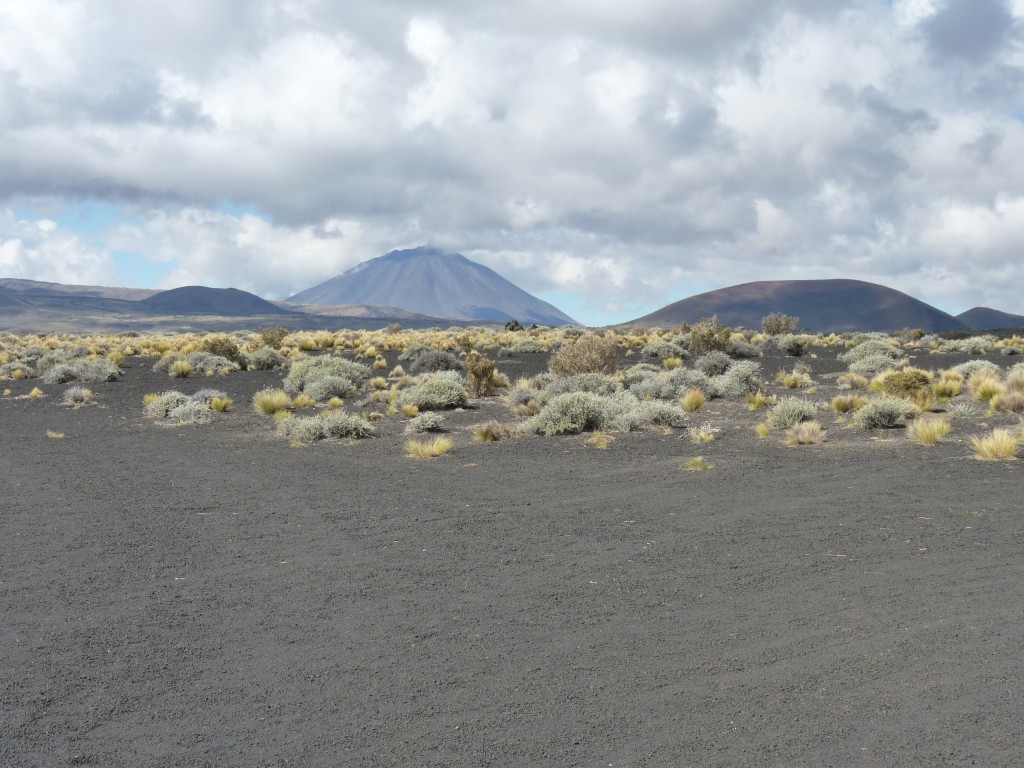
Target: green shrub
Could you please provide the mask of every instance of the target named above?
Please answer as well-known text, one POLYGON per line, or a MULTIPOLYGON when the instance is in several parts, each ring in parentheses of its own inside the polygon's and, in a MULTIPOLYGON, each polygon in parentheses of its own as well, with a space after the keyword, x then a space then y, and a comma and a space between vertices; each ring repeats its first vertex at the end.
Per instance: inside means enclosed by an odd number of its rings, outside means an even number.
POLYGON ((428 411, 420 414, 410 419, 406 424, 404 432, 409 434, 441 431, 445 420, 443 415, 433 412, 428 411))
POLYGON ((258 335, 262 343, 267 347, 275 350, 280 349, 284 338, 288 336, 290 332, 284 327, 279 326, 272 328, 259 328, 258 335))
POLYGON ((549 370, 556 375, 567 376, 585 373, 611 373, 615 372, 618 347, 618 343, 614 336, 601 337, 595 334, 587 334, 562 345, 549 359, 549 370))
POLYGON ((914 396, 921 392, 931 391, 932 382, 929 374, 917 369, 909 368, 904 370, 891 373, 882 378, 878 386, 883 393, 898 397, 905 397, 914 396))
POLYGON ((350 396, 358 390, 357 385, 345 376, 328 375, 321 378, 316 378, 306 383, 303 393, 318 402, 324 402, 333 397, 345 398, 350 396))
POLYGON ((416 355, 409 369, 411 375, 417 375, 445 371, 456 371, 463 374, 466 370, 466 364, 455 355, 450 352, 429 348, 416 355))
POLYGON ((641 401, 633 399, 635 403, 614 415, 610 420, 610 426, 614 429, 624 431, 637 431, 652 426, 671 426, 680 422, 684 419, 686 414, 680 407, 667 402, 654 400, 646 401, 641 401))
POLYGON ((568 392, 551 398, 538 414, 531 418, 523 425, 524 431, 544 434, 550 436, 562 434, 577 434, 586 430, 600 429, 604 427, 607 421, 606 404, 601 396, 586 392, 568 392))
POLYGON ((467 394, 465 388, 465 382, 457 372, 451 371, 446 371, 433 374, 428 374, 416 384, 408 389, 401 391, 396 402, 397 407, 408 404, 414 405, 422 411, 437 410, 459 407, 467 403, 467 394))
POLYGON ((56 363, 46 368, 42 376, 43 380, 47 383, 65 383, 74 381, 91 383, 96 382, 108 382, 117 380, 124 372, 116 365, 103 357, 94 359, 78 359, 67 362, 56 363))
POLYGON ((804 355, 808 344, 808 339, 806 336, 787 333, 775 337, 775 343, 779 349, 789 356, 800 357, 804 355))
POLYGON ((646 357, 662 360, 669 358, 684 358, 686 354, 686 350, 678 344, 664 339, 660 339, 652 342, 643 348, 641 354, 646 357))
POLYGON ((889 395, 883 395, 873 399, 855 412, 852 417, 853 423, 865 429, 888 428, 897 426, 901 419, 917 411, 914 405, 900 398, 889 395))
POLYGON ((799 328, 799 318, 775 312, 763 317, 761 321, 762 332, 766 335, 771 336, 777 336, 781 334, 795 334, 799 328))
POLYGON ((612 376, 600 373, 584 373, 574 375, 552 377, 545 387, 545 391, 552 396, 569 392, 576 392, 580 391, 603 395, 613 394, 623 388, 619 380, 612 376))
POLYGON ((758 392, 766 385, 761 375, 761 364, 747 359, 733 362, 727 370, 717 380, 714 384, 720 396, 727 397, 740 397, 758 392))
POLYGON ((272 370, 284 366, 286 362, 286 358, 274 349, 267 347, 241 353, 241 360, 249 370, 272 370))
POLYGON ((899 363, 897 359, 885 354, 876 354, 860 358, 848 366, 850 372, 870 376, 872 376, 886 370, 893 370, 897 368, 899 363))
POLYGON ((181 405, 189 401, 189 397, 183 393, 171 390, 160 393, 157 398, 145 406, 144 411, 145 415, 150 418, 167 418, 171 411, 181 405))
POLYGON ((168 411, 166 418, 176 421, 181 424, 197 424, 208 423, 212 417, 212 411, 208 403, 204 403, 190 398, 185 401, 175 406, 168 411))
POLYGON ((727 371, 732 362, 731 358, 722 351, 712 350, 695 359, 693 363, 694 368, 709 377, 721 375, 727 371))
POLYGON ((207 336, 202 342, 202 350, 216 356, 218 356, 237 363, 242 361, 238 345, 228 337, 223 335, 207 336))
POLYGON ((301 442, 312 442, 325 439, 362 438, 371 436, 375 431, 371 423, 360 416, 341 410, 331 410, 316 416, 308 417, 292 417, 278 422, 277 431, 283 436, 301 442))
POLYGON ((357 389, 363 386, 373 373, 370 367, 353 361, 327 354, 305 357, 292 363, 290 370, 283 383, 285 390, 296 392, 304 392, 307 386, 328 377, 336 377, 346 379, 357 389))
POLYGON ((813 420, 817 414, 818 410, 814 403, 804 399, 793 397, 784 397, 770 410, 768 420, 773 426, 784 429, 788 429, 801 422, 813 420))
POLYGON ((494 385, 495 362, 475 351, 470 351, 466 357, 466 366, 468 371, 467 384, 475 397, 485 397, 492 394, 494 385))
POLYGON ((703 318, 690 329, 689 351, 692 356, 698 357, 712 351, 727 352, 731 346, 731 332, 729 328, 721 324, 716 315, 709 318, 703 318))

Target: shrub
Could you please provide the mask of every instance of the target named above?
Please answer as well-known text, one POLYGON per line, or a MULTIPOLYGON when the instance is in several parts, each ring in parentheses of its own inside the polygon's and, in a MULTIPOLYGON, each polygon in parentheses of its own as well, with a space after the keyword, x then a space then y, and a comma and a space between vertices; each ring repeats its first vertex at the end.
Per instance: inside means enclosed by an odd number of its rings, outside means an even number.
POLYGON ((223 335, 209 336, 204 339, 201 346, 203 350, 213 355, 218 356, 237 363, 241 361, 240 351, 238 345, 228 337, 223 335))
POLYGON ((320 402, 326 401, 334 397, 345 398, 355 393, 358 389, 357 385, 345 376, 327 375, 320 378, 314 379, 305 385, 303 392, 315 401, 320 402))
POLYGON ((951 418, 963 420, 977 418, 982 415, 982 409, 970 402, 959 402, 955 403, 950 403, 946 408, 947 413, 951 418))
POLYGON ((406 444, 406 452, 409 457, 415 459, 422 459, 438 457, 451 451, 454 446, 453 441, 446 437, 438 436, 431 440, 427 441, 408 440, 406 444))
POLYGON ((670 426, 682 420, 686 415, 679 407, 663 401, 639 401, 629 394, 620 399, 608 409, 614 413, 609 420, 609 424, 615 429, 623 431, 635 431, 654 426, 670 426))
POLYGON ((193 367, 190 362, 184 359, 180 359, 173 361, 169 368, 169 375, 174 378, 186 378, 193 372, 193 367))
POLYGON ((183 402, 170 409, 167 414, 167 418, 175 420, 181 424, 197 424, 208 423, 211 419, 211 410, 208 404, 188 398, 183 402))
POLYGON ((793 334, 797 332, 799 328, 799 318, 775 312, 763 317, 761 321, 762 333, 768 336, 777 336, 783 334, 793 334))
POLYGON ((254 350, 241 353, 241 359, 245 366, 250 370, 273 370, 280 367, 283 367, 286 362, 286 358, 272 348, 267 347, 254 350))
POLYGON ((826 438, 826 432, 818 421, 812 420, 798 423, 791 427, 786 432, 786 443, 792 446, 817 444, 823 442, 826 438))
POLYGON ((87 383, 116 381, 124 372, 115 364, 106 358, 98 358, 93 360, 78 359, 67 362, 56 363, 47 367, 42 373, 43 381, 47 383, 65 383, 75 381, 87 383))
POLYGON ((1019 446, 1019 437, 1008 429, 1002 428, 996 428, 989 435, 981 437, 972 437, 971 442, 974 452, 975 458, 981 460, 1016 460, 1019 446))
POLYGON ((855 424, 865 429, 890 428, 897 426, 902 419, 916 412, 916 407, 903 399, 888 395, 883 395, 869 401, 866 405, 857 410, 852 418, 855 424))
POLYGON ((368 437, 374 433, 374 427, 365 419, 357 415, 341 410, 334 410, 314 416, 289 418, 278 421, 277 432, 285 437, 302 442, 311 442, 325 439, 360 438, 368 437))
POLYGON ((713 350, 698 357, 693 363, 694 368, 709 377, 724 374, 732 363, 731 357, 721 351, 713 350))
POLYGON ((191 399, 209 405, 214 399, 224 399, 228 396, 223 391, 211 388, 204 388, 197 391, 191 395, 191 399))
POLYGON ((164 391, 151 400, 148 396, 143 400, 149 400, 149 403, 145 403, 144 410, 145 415, 150 418, 167 418, 172 410, 190 401, 189 397, 183 393, 176 391, 164 391))
POLYGON ((641 354, 646 357, 654 358, 660 360, 664 360, 668 358, 685 358, 686 351, 679 344, 663 339, 659 339, 654 341, 643 347, 641 354))
POLYGON ((817 408, 812 402, 794 397, 786 397, 780 399, 776 405, 770 410, 768 419, 771 424, 779 428, 787 429, 801 422, 814 419, 817 414, 817 408))
POLYGON ((444 371, 456 371, 463 374, 466 370, 466 364, 452 353, 431 348, 426 348, 416 355, 410 366, 410 373, 414 375, 444 371))
POLYGON ((355 389, 362 387, 370 378, 372 371, 368 366, 328 354, 324 354, 312 357, 306 357, 292 363, 291 368, 283 383, 286 390, 300 393, 315 382, 328 377, 336 377, 349 380, 355 389))
POLYGON ((728 354, 733 358, 755 358, 760 357, 761 353, 760 348, 750 343, 739 341, 733 341, 728 354))
POLYGON ((975 373, 981 370, 989 370, 995 373, 999 373, 999 366, 987 360, 972 360, 955 366, 952 370, 960 374, 965 378, 969 378, 975 373))
POLYGON ((747 360, 733 362, 729 367, 718 379, 715 383, 719 395, 725 397, 739 397, 758 392, 764 385, 764 381, 761 376, 761 363, 747 360))
POLYGON ((613 336, 603 337, 593 334, 587 334, 561 346, 550 358, 548 367, 553 374, 565 376, 586 373, 611 373, 615 370, 618 347, 617 340, 613 336))
POLYGON ((886 370, 893 370, 898 367, 898 363, 897 359, 885 354, 877 354, 859 358, 854 362, 849 365, 849 372, 856 373, 872 376, 886 370))
POLYGON ((546 352, 548 350, 541 344, 532 340, 523 340, 504 349, 509 354, 533 354, 546 352))
POLYGON ((75 407, 92 402, 95 396, 93 392, 85 387, 75 386, 67 389, 64 393, 62 400, 62 404, 69 407, 75 407))
POLYGON ((470 351, 466 357, 466 365, 468 370, 467 383, 471 391, 475 397, 485 397, 492 394, 494 386, 495 362, 475 351, 470 351))
POLYGON ((891 341, 881 338, 869 337, 838 356, 839 360, 852 364, 867 358, 879 356, 887 357, 892 361, 902 356, 902 352, 891 341))
POLYGON ((716 315, 709 318, 703 318, 691 328, 690 334, 689 349, 691 355, 698 357, 712 351, 727 352, 731 346, 731 332, 729 328, 722 325, 716 315))
POLYGON ((941 418, 920 418, 912 421, 907 428, 908 437, 925 446, 932 446, 936 444, 950 432, 951 426, 948 420, 941 418))
POLYGON ((406 423, 405 432, 408 434, 441 431, 444 418, 441 414, 428 411, 413 417, 406 423))
POLYGON ((568 392, 551 398, 538 414, 527 421, 523 426, 525 431, 544 434, 548 436, 563 434, 576 434, 589 429, 598 429, 605 426, 607 420, 606 405, 600 396, 586 392, 568 392))
POLYGON ((289 335, 288 329, 280 326, 272 328, 259 328, 258 335, 262 343, 267 347, 276 350, 280 348, 284 339, 289 335))
POLYGON ((282 389, 265 388, 256 392, 253 397, 253 406, 257 412, 270 415, 285 411, 291 407, 292 403, 292 398, 282 389))
POLYGON ((778 348, 786 354, 795 357, 800 357, 804 355, 808 342, 807 336, 786 333, 775 338, 775 342, 778 348))
POLYGON ((840 376, 837 381, 837 384, 840 389, 866 389, 869 383, 867 378, 862 375, 854 373, 847 373, 840 376))
POLYGON ((545 391, 552 396, 569 392, 590 392, 602 395, 609 395, 621 390, 622 386, 618 379, 606 374, 598 373, 585 373, 573 375, 553 377, 545 387, 545 391))
POLYGON ((418 384, 400 392, 396 402, 398 407, 408 404, 414 405, 421 410, 435 410, 459 407, 466 404, 467 398, 463 379, 455 372, 450 371, 430 374, 418 384))
POLYGON ((919 369, 910 367, 900 370, 881 374, 877 382, 877 390, 893 396, 906 398, 915 396, 923 392, 931 393, 932 379, 928 373, 919 369))

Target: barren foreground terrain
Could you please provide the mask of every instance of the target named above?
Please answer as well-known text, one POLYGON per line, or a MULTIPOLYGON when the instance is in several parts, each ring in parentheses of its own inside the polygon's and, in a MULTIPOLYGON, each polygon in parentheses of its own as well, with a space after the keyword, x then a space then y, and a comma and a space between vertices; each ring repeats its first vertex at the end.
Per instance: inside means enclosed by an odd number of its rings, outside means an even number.
MULTIPOLYGON (((581 435, 473 443, 470 425, 509 412, 493 398, 448 417, 455 449, 426 462, 406 458, 400 426, 384 424, 374 439, 293 447, 249 406, 255 390, 281 381, 282 372, 244 372, 213 380, 236 404, 209 424, 168 428, 142 417, 142 395, 174 387, 193 392, 209 380, 171 381, 144 358, 131 358, 121 381, 92 385, 98 402, 73 410, 59 405, 61 386, 43 386, 46 397, 16 400, 37 382, 9 382, 14 395, 0 400, 0 762, 6 766, 1004 766, 1020 765, 1024 618, 1024 517, 1020 461, 976 462, 962 433, 930 448, 911 443, 898 429, 874 433, 833 428, 821 445, 788 447, 779 439, 760 440, 712 401, 709 415, 724 426, 719 440, 698 447, 680 430, 618 434, 606 451, 581 435), (681 464, 700 453, 715 465, 708 471, 684 471, 681 464)), ((498 362, 513 378, 534 361, 498 362)))

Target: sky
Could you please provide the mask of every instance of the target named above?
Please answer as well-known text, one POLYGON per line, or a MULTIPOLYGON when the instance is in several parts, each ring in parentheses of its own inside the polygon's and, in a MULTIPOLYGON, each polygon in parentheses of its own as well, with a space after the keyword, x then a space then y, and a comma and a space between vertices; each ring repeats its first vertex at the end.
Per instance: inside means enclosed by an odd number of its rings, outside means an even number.
POLYGON ((519 0, 376 0, 367 4, 318 0, 180 0, 162 4, 125 0, 5 0, 0 6, 0 276, 71 283, 165 288, 194 284, 235 287, 279 300, 393 249, 428 244, 463 253, 591 326, 626 321, 698 292, 756 280, 848 277, 882 283, 956 313, 980 304, 1024 315, 1024 0, 519 0))

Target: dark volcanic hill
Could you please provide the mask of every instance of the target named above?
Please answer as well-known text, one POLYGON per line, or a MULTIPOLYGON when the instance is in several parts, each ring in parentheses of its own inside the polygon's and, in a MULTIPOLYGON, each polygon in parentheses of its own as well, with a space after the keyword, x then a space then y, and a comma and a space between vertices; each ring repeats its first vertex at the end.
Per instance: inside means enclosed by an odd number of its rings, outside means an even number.
POLYGON ((226 316, 242 316, 284 314, 290 314, 288 311, 253 294, 233 288, 219 289, 202 286, 187 286, 159 292, 138 302, 150 311, 176 315, 187 314, 200 314, 226 316))
POLYGON ((980 330, 1007 329, 1012 328, 1024 328, 1024 315, 1017 315, 985 307, 975 307, 955 316, 971 329, 980 330))
POLYGON ((153 289, 141 289, 117 287, 66 284, 15 278, 0 278, 0 290, 11 294, 36 297, 42 297, 49 296, 54 297, 70 295, 99 298, 136 301, 147 298, 158 292, 153 289))
POLYGON ((915 298, 885 286, 857 280, 830 279, 824 280, 762 281, 742 284, 700 294, 674 303, 631 322, 636 324, 668 326, 684 322, 693 323, 715 314, 724 325, 759 329, 764 315, 777 312, 799 317, 801 328, 811 332, 892 331, 904 328, 918 328, 930 332, 967 329, 962 321, 915 298))
POLYGON ((490 269, 459 254, 445 252, 429 246, 405 250, 398 250, 360 264, 340 275, 288 298, 289 302, 312 304, 365 304, 395 307, 422 314, 460 318, 488 322, 502 322, 514 318, 525 324, 565 325, 576 322, 550 304, 531 295, 490 269))

